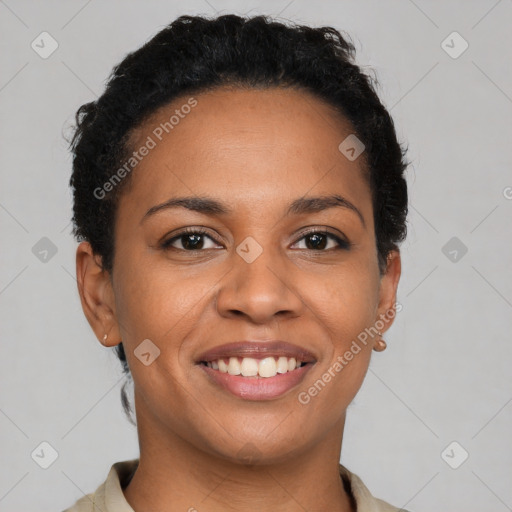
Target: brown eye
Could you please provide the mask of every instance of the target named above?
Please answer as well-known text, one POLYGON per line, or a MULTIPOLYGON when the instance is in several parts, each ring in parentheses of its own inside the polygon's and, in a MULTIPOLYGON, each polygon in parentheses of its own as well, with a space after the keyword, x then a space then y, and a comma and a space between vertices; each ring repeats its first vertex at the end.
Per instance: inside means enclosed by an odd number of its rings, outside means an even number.
POLYGON ((331 233, 323 231, 310 231, 303 236, 298 242, 305 241, 305 247, 300 248, 303 249, 324 252, 333 249, 349 249, 350 243, 331 233), (329 246, 329 240, 333 243, 329 246))
POLYGON ((191 251, 216 248, 215 246, 216 242, 213 238, 207 235, 207 231, 197 228, 189 228, 185 230, 162 243, 162 248, 167 249, 173 249, 190 252, 191 251), (213 243, 213 246, 209 247, 205 247, 205 239, 207 239, 213 243), (177 243, 182 247, 176 247, 177 243))

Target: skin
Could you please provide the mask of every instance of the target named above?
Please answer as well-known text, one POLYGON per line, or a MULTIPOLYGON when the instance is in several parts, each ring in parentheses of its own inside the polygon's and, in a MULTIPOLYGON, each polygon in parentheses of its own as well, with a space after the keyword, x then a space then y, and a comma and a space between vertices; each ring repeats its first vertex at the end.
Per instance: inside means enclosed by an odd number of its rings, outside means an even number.
MULTIPOLYGON (((140 448, 140 466, 123 494, 136 512, 147 510, 249 511, 352 510, 337 471, 346 411, 360 387, 368 368, 375 337, 307 404, 300 404, 297 394, 311 387, 347 350, 358 335, 394 306, 401 268, 399 250, 390 252, 385 275, 379 275, 370 188, 363 176, 363 156, 351 162, 340 153, 337 146, 353 131, 348 123, 327 104, 304 91, 288 89, 246 90, 225 87, 195 95, 198 104, 138 165, 120 199, 115 228, 115 254, 112 275, 104 271, 88 243, 82 241, 77 250, 77 277, 84 311, 99 341, 108 332, 107 347, 123 342, 135 384, 135 402, 140 448), (238 398, 212 384, 194 360, 204 351, 227 341, 281 339, 303 346, 315 354, 316 362, 302 383, 277 399, 257 402, 238 398), (209 196, 229 205, 232 215, 207 215, 182 208, 165 209, 144 219, 147 210, 177 196, 209 196), (297 198, 335 194, 343 196, 357 207, 365 222, 350 208, 329 208, 318 212, 285 216, 288 205, 297 198), (173 242, 174 249, 163 249, 160 244, 188 226, 203 226, 209 231, 200 250, 186 252, 184 237, 173 242), (320 237, 320 249, 303 233, 305 227, 326 230, 351 242, 350 249, 337 248, 335 239, 320 237), (160 348, 160 355, 147 367, 134 356, 134 349, 147 338, 160 348), (235 250, 248 235, 257 241, 264 251, 253 263, 247 263, 235 250), (252 465, 243 461, 248 451, 253 454, 252 465)), ((139 148, 159 123, 167 120, 189 97, 183 97, 158 110, 131 135, 131 148, 139 148)), ((392 320, 380 331, 390 328, 392 320)))

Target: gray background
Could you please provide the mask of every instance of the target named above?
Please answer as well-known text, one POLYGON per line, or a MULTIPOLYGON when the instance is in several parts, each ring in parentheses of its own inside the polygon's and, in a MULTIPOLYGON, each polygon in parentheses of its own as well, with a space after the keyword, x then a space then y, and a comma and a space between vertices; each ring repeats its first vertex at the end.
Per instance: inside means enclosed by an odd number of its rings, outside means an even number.
MULTIPOLYGON (((510 229, 512 209, 512 69, 510 64, 512 0, 450 1, 252 1, 191 0, 186 7, 170 1, 4 1, 0 2, 1 79, 0 86, 1 131, 0 136, 0 225, 3 233, 0 272, 1 337, 2 341, 0 404, 1 454, 0 511, 62 510, 103 482, 112 463, 138 456, 136 430, 123 416, 119 396, 123 376, 114 354, 98 344, 83 315, 76 288, 74 254, 76 245, 70 234, 71 197, 68 185, 71 161, 64 138, 78 106, 100 95, 111 67, 180 14, 265 13, 314 25, 330 24, 352 35, 358 51, 358 63, 375 68, 382 98, 394 117, 400 137, 409 143, 410 218, 408 240, 402 245, 403 273, 397 300, 404 305, 387 337, 388 351, 374 355, 364 386, 349 409, 341 462, 360 476, 374 495, 414 511, 512 511, 511 460, 511 417, 512 239, 510 229), (54 447, 59 457, 48 469, 42 469, 30 456, 44 440, 54 447), (45 60, 30 47, 43 30, 49 32, 60 46, 45 60), (470 44, 458 58, 452 58, 441 44, 455 30, 470 44), (44 256, 44 236, 51 240, 58 252, 44 256), (465 449, 470 457, 455 470, 447 464, 459 463, 465 449), (455 246, 442 249, 453 236, 455 246), (459 444, 444 451, 453 440, 459 444)), ((447 39, 452 53, 461 51, 461 39, 447 39)))

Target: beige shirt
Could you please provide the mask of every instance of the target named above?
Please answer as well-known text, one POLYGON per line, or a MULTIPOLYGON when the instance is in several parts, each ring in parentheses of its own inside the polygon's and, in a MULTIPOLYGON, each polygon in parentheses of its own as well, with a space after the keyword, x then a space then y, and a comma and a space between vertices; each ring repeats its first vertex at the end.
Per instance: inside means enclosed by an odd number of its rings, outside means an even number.
MULTIPOLYGON (((113 464, 105 482, 100 485, 95 492, 87 495, 78 500, 72 507, 63 512, 134 512, 124 496, 123 491, 137 467, 139 459, 133 459, 113 464)), ((340 464, 340 473, 346 490, 353 498, 357 506, 357 512, 408 512, 403 509, 399 509, 379 499, 374 498, 358 476, 352 473, 340 464)))

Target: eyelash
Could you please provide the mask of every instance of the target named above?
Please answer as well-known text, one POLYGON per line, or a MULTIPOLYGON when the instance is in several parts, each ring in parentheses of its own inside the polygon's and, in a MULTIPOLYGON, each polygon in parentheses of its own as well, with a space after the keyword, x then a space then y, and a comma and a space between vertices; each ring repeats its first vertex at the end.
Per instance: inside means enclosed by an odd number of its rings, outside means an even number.
MULTIPOLYGON (((172 247, 172 243, 185 235, 193 234, 205 236, 211 239, 213 242, 218 243, 209 233, 206 229, 199 227, 192 228, 186 228, 168 240, 164 241, 160 246, 165 250, 173 250, 192 253, 195 252, 201 252, 206 249, 189 250, 172 247)), ((312 229, 302 234, 302 235, 294 244, 294 245, 298 242, 309 236, 317 234, 323 235, 334 240, 338 245, 336 248, 315 250, 309 249, 314 252, 328 252, 333 250, 349 250, 353 244, 345 240, 330 232, 317 229, 312 229)))

